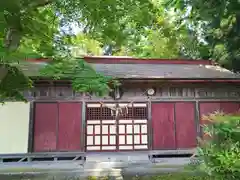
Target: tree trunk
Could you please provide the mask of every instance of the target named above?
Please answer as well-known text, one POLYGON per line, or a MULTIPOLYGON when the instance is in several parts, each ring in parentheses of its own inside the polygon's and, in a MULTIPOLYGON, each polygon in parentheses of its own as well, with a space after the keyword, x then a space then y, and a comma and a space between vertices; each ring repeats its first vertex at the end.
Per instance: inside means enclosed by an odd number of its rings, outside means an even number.
POLYGON ((0 84, 3 79, 4 79, 8 72, 8 69, 3 65, 1 66, 0 67, 0 84))
POLYGON ((6 34, 4 42, 4 46, 6 49, 7 50, 13 52, 11 51, 16 51, 18 48, 20 44, 21 38, 21 34, 18 29, 11 27, 9 27, 6 34))

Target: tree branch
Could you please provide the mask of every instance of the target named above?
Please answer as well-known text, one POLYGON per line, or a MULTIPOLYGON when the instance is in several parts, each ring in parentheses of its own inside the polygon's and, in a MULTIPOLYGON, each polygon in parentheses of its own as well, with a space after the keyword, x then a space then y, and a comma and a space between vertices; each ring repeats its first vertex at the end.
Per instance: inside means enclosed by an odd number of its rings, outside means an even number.
POLYGON ((54 2, 56 0, 37 0, 33 2, 28 6, 32 8, 32 7, 35 8, 42 7, 50 4, 54 2))

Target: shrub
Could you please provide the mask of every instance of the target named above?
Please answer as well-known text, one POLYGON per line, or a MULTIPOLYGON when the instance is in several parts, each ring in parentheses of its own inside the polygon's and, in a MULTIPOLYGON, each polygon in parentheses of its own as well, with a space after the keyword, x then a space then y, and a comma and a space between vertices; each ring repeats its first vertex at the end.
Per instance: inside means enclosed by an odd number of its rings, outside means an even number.
POLYGON ((172 173, 174 174, 169 174, 158 176, 152 177, 151 180, 214 180, 212 179, 210 178, 212 177, 205 176, 189 175, 191 174, 185 173, 186 174, 182 173, 183 174, 175 173, 176 174, 172 173))
POLYGON ((208 122, 203 126, 204 138, 200 139, 198 151, 199 156, 203 162, 201 166, 204 170, 206 172, 213 177, 215 177, 218 179, 225 179, 229 180, 240 179, 240 115, 229 115, 217 112, 211 115, 203 118, 208 122))

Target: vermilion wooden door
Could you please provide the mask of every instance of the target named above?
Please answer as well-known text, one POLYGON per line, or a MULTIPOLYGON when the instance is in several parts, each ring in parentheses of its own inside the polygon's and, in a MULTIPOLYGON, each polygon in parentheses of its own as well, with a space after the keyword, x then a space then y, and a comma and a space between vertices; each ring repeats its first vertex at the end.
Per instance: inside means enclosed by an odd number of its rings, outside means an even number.
POLYGON ((174 103, 153 103, 152 106, 152 117, 153 137, 153 149, 155 150, 168 149, 174 149, 176 148, 175 143, 176 145, 175 138, 175 133, 174 114, 174 103))
POLYGON ((36 103, 35 106, 35 113, 34 130, 34 134, 33 132, 34 137, 33 148, 34 152, 55 151, 56 151, 57 145, 57 131, 58 111, 58 107, 57 103, 36 103))
POLYGON ((185 149, 192 148, 196 147, 197 143, 196 136, 197 138, 197 132, 195 120, 195 103, 189 102, 177 102, 175 105, 175 111, 176 131, 176 142, 177 148, 181 149, 185 149))
POLYGON ((62 151, 81 151, 81 132, 82 126, 81 128, 82 120, 81 122, 82 116, 82 104, 73 102, 63 102, 59 103, 35 103, 35 111, 34 130, 33 135, 34 133, 33 144, 33 151, 36 152, 62 151))
POLYGON ((59 112, 58 131, 58 138, 57 149, 60 151, 79 151, 81 148, 81 122, 82 110, 81 103, 76 103, 62 102, 64 103, 59 103, 59 112))

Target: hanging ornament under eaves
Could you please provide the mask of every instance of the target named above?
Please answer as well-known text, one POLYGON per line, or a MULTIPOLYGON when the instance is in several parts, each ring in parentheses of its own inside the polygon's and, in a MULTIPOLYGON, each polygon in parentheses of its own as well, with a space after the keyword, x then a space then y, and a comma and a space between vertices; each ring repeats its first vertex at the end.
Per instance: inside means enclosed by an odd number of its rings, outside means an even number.
MULTIPOLYGON (((121 108, 117 102, 116 105, 117 106, 111 107, 113 106, 109 106, 103 102, 99 102, 102 106, 103 107, 109 108, 111 111, 111 116, 115 116, 113 117, 118 118, 121 116, 125 116, 128 115, 129 112, 128 107, 133 107, 133 103, 136 101, 133 99, 131 99, 131 101, 124 106, 122 107, 121 108)), ((108 94, 115 100, 117 100, 121 99, 123 95, 123 91, 121 87, 117 87, 112 91, 108 94)), ((146 90, 140 95, 142 96, 146 95, 149 96, 153 96, 157 93, 156 92, 155 88, 150 88, 146 90)), ((138 97, 137 97, 138 99, 135 99, 137 100, 140 98, 138 97)), ((150 100, 149 97, 148 100, 150 100)))

